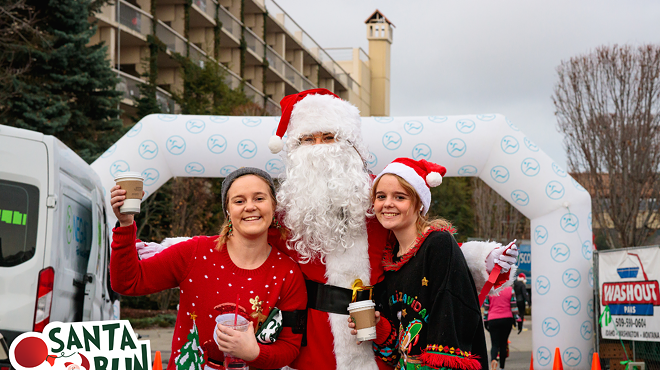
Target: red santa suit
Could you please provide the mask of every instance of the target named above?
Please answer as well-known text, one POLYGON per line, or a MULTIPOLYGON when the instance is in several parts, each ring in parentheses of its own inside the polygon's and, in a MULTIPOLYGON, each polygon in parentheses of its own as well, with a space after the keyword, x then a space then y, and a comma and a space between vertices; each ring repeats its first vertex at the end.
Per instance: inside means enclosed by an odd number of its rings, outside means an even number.
MULTIPOLYGON (((276 134, 269 141, 270 152, 277 153, 284 148, 283 135, 288 134, 286 159, 287 177, 278 194, 278 200, 284 212, 283 222, 293 233, 295 249, 278 242, 277 247, 298 262, 307 282, 308 295, 307 326, 307 345, 302 347, 299 356, 290 366, 299 370, 366 369, 372 370, 389 368, 382 362, 376 360, 370 343, 357 344, 348 327, 347 310, 351 295, 346 300, 346 292, 358 278, 366 285, 374 285, 383 279, 382 259, 388 233, 375 218, 367 218, 363 230, 339 240, 332 235, 324 234, 326 239, 319 240, 318 234, 311 234, 313 222, 300 222, 300 216, 322 218, 330 212, 348 213, 355 209, 348 199, 366 199, 365 213, 370 204, 368 193, 370 186, 368 178, 363 178, 367 184, 356 178, 356 183, 343 188, 345 178, 340 175, 334 176, 340 167, 344 173, 358 177, 366 175, 363 162, 369 153, 362 139, 361 120, 358 109, 326 89, 314 89, 284 97, 281 102, 282 114, 276 134), (328 134, 332 135, 331 143, 337 143, 350 157, 343 157, 331 150, 303 151, 301 147, 309 144, 323 142, 328 134), (322 259, 317 254, 309 261, 309 255, 290 249, 307 250, 301 246, 311 241, 315 249, 323 243, 322 259), (308 184, 311 177, 318 183, 318 192, 304 194, 298 185, 308 184), (333 183, 333 193, 321 193, 324 180, 333 183), (358 173, 353 172, 353 150, 360 156, 358 173), (297 153, 314 156, 303 166, 297 153), (323 161, 328 157, 347 161, 343 163, 323 161), (346 206, 340 210, 334 208, 339 202, 346 206), (314 201, 321 202, 321 207, 311 207, 314 201), (310 209, 300 202, 304 199, 310 203, 310 209), (336 204, 327 204, 331 198, 336 204), (321 214, 311 212, 322 209, 321 214), (326 198, 320 199, 319 194, 324 194, 326 198)), ((486 258, 497 244, 480 243, 482 245, 468 245, 464 251, 476 283, 479 291, 487 279, 486 258)), ((334 225, 339 229, 344 225, 334 225)))

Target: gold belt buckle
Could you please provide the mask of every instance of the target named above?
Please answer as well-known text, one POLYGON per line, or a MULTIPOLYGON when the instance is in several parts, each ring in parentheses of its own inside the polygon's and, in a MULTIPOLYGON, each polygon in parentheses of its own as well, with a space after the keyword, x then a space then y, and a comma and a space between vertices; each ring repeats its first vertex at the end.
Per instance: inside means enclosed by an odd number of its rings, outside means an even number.
POLYGON ((372 296, 373 294, 373 286, 364 286, 362 280, 360 279, 356 279, 353 283, 351 287, 352 291, 352 298, 351 303, 352 303, 356 302, 357 296, 357 292, 360 291, 369 291, 369 300, 373 300, 372 296))

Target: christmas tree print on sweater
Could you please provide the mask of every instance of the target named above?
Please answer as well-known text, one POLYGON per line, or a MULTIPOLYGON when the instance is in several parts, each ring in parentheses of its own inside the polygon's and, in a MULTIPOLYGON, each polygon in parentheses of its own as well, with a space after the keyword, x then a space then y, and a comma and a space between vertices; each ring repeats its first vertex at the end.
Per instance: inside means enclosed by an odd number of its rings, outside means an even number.
POLYGON ((199 336, 195 320, 197 315, 193 313, 190 316, 193 322, 193 326, 187 337, 188 341, 183 345, 178 356, 177 356, 175 361, 177 370, 202 370, 202 366, 204 362, 204 354, 202 349, 199 344, 199 336))

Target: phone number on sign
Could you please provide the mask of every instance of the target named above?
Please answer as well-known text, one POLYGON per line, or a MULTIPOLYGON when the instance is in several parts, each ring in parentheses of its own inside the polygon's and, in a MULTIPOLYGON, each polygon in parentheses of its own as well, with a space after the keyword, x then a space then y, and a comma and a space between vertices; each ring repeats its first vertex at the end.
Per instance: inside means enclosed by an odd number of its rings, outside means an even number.
POLYGON ((645 328, 646 326, 646 319, 642 318, 615 318, 615 325, 617 328, 624 327, 628 328, 632 327, 639 328, 645 328))

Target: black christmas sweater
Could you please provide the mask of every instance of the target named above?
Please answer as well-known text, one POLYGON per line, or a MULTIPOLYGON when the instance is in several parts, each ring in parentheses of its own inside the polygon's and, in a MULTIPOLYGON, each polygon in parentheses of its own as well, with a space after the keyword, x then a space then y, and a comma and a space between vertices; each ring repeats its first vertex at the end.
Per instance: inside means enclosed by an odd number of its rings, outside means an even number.
POLYGON ((374 351, 379 358, 398 369, 414 370, 421 369, 455 369, 472 370, 487 369, 487 351, 477 292, 465 258, 452 235, 453 229, 440 229, 432 227, 417 239, 410 251, 401 257, 397 257, 399 246, 397 242, 386 247, 383 259, 385 274, 384 281, 376 286, 376 298, 382 321, 377 325, 378 337, 373 343, 374 351))

